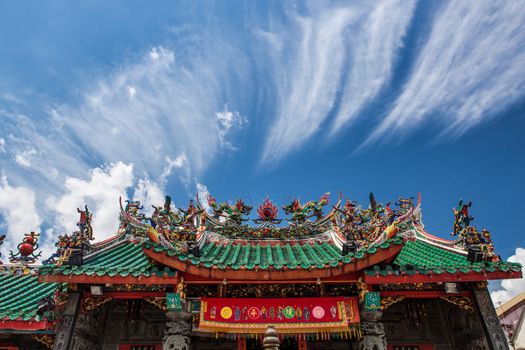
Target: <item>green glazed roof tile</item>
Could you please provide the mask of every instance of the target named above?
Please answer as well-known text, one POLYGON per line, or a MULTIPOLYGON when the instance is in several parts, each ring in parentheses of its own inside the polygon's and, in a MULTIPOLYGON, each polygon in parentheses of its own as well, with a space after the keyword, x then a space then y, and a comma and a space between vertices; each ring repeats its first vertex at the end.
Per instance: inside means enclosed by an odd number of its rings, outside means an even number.
POLYGON ((38 282, 38 277, 30 275, 16 275, 6 274, 0 277, 1 290, 0 291, 0 319, 17 320, 15 319, 30 320, 40 320, 36 315, 38 305, 38 301, 46 297, 52 297, 56 290, 63 287, 63 284, 57 283, 50 283, 38 282))
MULTIPOLYGON (((497 270, 506 272, 515 267, 515 271, 521 271, 521 265, 510 267, 510 263, 502 262, 486 262, 472 263, 468 261, 466 255, 459 254, 430 244, 421 240, 407 241, 393 263, 399 266, 400 270, 408 274, 416 273, 425 274, 431 273, 440 274, 447 273, 454 274, 458 272, 463 273, 468 273, 472 271, 480 273, 484 271, 493 272, 497 270), (415 269, 407 269, 406 265, 412 265, 415 269)), ((382 274, 383 269, 376 266, 365 271, 367 275, 374 275, 378 273, 382 274)), ((393 242, 395 245, 398 238, 394 238, 393 242)))

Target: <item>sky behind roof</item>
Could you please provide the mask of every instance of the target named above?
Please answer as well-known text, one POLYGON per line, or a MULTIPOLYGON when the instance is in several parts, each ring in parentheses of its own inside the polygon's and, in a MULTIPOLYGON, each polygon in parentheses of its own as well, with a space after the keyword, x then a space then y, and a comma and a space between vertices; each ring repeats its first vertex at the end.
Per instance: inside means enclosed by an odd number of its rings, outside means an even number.
MULTIPOLYGON (((296 197, 309 201, 330 190, 333 204, 339 192, 366 205, 370 190, 383 203, 422 192, 424 221, 429 232, 447 239, 453 220, 451 209, 460 198, 473 201, 474 224, 491 230, 498 254, 524 261, 523 246, 520 209, 525 193, 525 117, 525 8, 517 2, 479 1, 359 1, 321 2, 185 1, 175 2, 92 1, 0 2, 0 202, 0 228, 10 236, 2 251, 15 247, 23 234, 33 229, 43 233, 42 244, 48 253, 57 234, 74 230, 77 217, 76 208, 88 204, 94 213, 95 236, 100 239, 113 235, 117 222, 119 196, 140 198, 146 205, 162 203, 163 193, 169 193, 181 207, 197 194, 210 192, 220 201, 242 198, 256 207, 267 195, 281 205, 296 197)), ((523 282, 509 282, 500 295, 503 299, 525 287, 523 282)))

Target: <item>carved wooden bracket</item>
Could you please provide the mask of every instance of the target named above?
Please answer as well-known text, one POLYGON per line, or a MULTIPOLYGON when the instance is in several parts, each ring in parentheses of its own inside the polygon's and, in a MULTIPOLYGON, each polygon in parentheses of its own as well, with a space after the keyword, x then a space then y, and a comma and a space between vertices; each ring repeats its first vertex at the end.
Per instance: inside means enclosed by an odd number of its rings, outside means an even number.
POLYGON ((149 303, 152 304, 162 311, 167 311, 166 300, 166 298, 164 297, 148 297, 144 298, 144 300, 149 303))
POLYGON ((401 301, 405 299, 403 296, 388 296, 386 297, 382 297, 381 300, 381 309, 384 310, 385 310, 392 305, 401 301))
POLYGON ((83 298, 81 305, 81 312, 84 313, 88 312, 95 309, 100 306, 112 300, 113 298, 109 296, 90 296, 92 297, 87 297, 83 298))
POLYGON ((48 349, 52 349, 53 346, 55 341, 55 335, 53 334, 36 334, 32 336, 35 340, 45 345, 48 349))
POLYGON ((475 311, 474 305, 471 298, 470 297, 462 296, 442 296, 441 299, 446 301, 452 304, 457 306, 462 310, 472 313, 475 311))

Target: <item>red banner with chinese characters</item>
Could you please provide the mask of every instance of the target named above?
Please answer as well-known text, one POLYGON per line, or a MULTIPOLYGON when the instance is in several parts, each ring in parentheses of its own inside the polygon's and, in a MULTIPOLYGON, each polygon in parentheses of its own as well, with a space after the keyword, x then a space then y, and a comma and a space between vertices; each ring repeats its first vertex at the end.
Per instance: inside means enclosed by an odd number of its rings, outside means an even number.
POLYGON ((199 329, 217 332, 238 333, 248 333, 255 334, 264 332, 268 325, 274 326, 279 333, 299 333, 338 332, 350 332, 354 330, 353 325, 359 323, 359 315, 356 298, 332 297, 320 297, 318 298, 202 298, 201 303, 199 329))

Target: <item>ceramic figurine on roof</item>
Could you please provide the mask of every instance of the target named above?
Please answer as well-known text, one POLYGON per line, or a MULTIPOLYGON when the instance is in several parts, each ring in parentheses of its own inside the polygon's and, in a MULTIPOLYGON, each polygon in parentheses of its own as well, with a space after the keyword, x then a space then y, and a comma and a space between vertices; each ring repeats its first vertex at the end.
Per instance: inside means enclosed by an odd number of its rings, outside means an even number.
POLYGON ((463 204, 463 200, 460 200, 457 207, 453 208, 455 218, 454 221, 454 226, 452 235, 454 236, 460 233, 469 226, 470 226, 470 222, 474 219, 469 213, 469 209, 472 205, 472 201, 467 204, 463 204))
POLYGON ((292 214, 290 221, 296 224, 303 224, 306 220, 312 216, 311 212, 313 208, 312 202, 307 202, 301 206, 299 199, 295 198, 290 204, 281 207, 287 215, 292 214))
POLYGON ((93 233, 93 229, 91 224, 93 216, 93 215, 89 210, 86 204, 84 210, 77 208, 77 211, 80 215, 79 221, 77 223, 78 228, 79 226, 81 237, 82 235, 82 240, 84 240, 89 241, 94 239, 93 233))
POLYGON ((494 261, 500 260, 499 258, 494 252, 494 248, 489 230, 484 229, 480 232, 476 227, 471 225, 474 218, 469 214, 469 209, 472 205, 472 201, 465 205, 461 199, 456 208, 453 208, 454 216, 454 230, 451 235, 459 235, 464 248, 468 250, 477 250, 481 252, 485 260, 494 261))
POLYGON ((23 236, 25 236, 22 241, 17 247, 18 251, 16 254, 10 251, 10 257, 9 259, 11 263, 21 263, 24 265, 30 264, 36 262, 39 257, 40 257, 42 252, 35 253, 39 246, 38 241, 39 233, 32 232, 23 236))
POLYGON ((218 219, 222 217, 226 219, 226 221, 232 223, 236 225, 240 225, 244 222, 249 221, 243 216, 248 216, 253 208, 253 207, 246 205, 242 199, 238 199, 234 206, 226 202, 218 206, 216 199, 209 194, 207 197, 208 204, 212 209, 214 214, 214 218, 218 219))
POLYGON ((67 261, 71 253, 71 249, 77 246, 77 242, 73 240, 72 236, 66 234, 62 235, 59 235, 56 243, 54 244, 57 249, 55 253, 54 253, 48 258, 42 262, 45 265, 56 264, 56 266, 60 266, 67 261))
POLYGON ((202 210, 198 208, 194 205, 193 200, 190 200, 187 210, 181 209, 180 210, 184 215, 182 222, 182 226, 184 230, 188 232, 193 231, 196 229, 196 220, 202 212, 202 210))
POLYGON ((329 200, 330 192, 327 192, 321 196, 319 200, 320 201, 311 201, 311 205, 313 214, 316 218, 318 222, 320 220, 323 218, 323 209, 329 202, 329 200))

